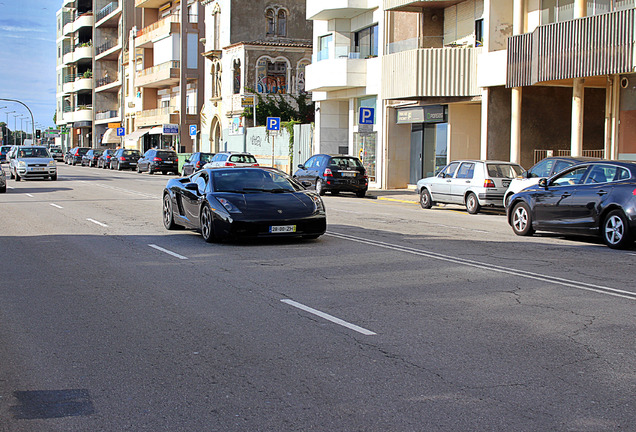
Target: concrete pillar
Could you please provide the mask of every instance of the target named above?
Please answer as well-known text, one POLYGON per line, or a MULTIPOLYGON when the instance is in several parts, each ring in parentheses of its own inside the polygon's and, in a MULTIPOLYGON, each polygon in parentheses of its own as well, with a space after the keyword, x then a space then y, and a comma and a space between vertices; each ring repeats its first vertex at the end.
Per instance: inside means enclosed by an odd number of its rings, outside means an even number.
POLYGON ((481 115, 481 126, 480 149, 480 159, 485 160, 488 158, 488 121, 489 101, 490 93, 488 88, 482 88, 481 115))
MULTIPOLYGON (((521 126, 522 104, 522 88, 512 88, 511 118, 511 132, 510 155, 510 161, 516 163, 521 163, 521 126)), ((525 31, 525 0, 514 0, 513 11, 513 35, 523 34, 525 31)))
POLYGON ((577 18, 581 18, 587 16, 587 0, 575 0, 574 17, 577 18))
POLYGON ((605 130, 604 139, 604 159, 613 159, 612 152, 612 120, 613 104, 614 82, 614 77, 608 77, 606 87, 606 98, 605 111, 604 132, 605 130))
POLYGON ((582 156, 583 136, 583 126, 584 104, 584 84, 585 80, 581 78, 574 79, 573 87, 572 110, 571 144, 571 156, 582 156))

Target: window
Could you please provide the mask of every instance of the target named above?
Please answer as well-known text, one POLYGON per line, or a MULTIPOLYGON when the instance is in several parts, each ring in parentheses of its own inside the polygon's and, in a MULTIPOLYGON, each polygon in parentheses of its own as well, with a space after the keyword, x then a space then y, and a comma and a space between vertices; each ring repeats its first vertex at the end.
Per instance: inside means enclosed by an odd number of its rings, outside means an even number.
POLYGON ((359 53, 360 58, 378 57, 378 25, 376 25, 354 32, 352 41, 353 43, 352 52, 359 53))
POLYGON ((288 12, 285 8, 279 7, 270 7, 265 11, 266 23, 266 34, 269 36, 279 36, 284 37, 287 33, 287 20, 288 12))
POLYGON ((556 160, 553 159, 548 159, 540 162, 528 171, 528 178, 541 178, 548 177, 553 166, 556 160))
POLYGON ((453 176, 456 170, 459 165, 459 162, 453 162, 447 166, 440 172, 438 176, 442 178, 450 177, 454 177, 453 176))
MULTIPOLYGON (((212 61, 211 73, 212 77, 211 90, 211 98, 221 98, 221 65, 220 60, 216 59, 212 61)), ((239 81, 240 84, 240 78, 239 81)))
POLYGON ((484 26, 484 20, 483 18, 475 21, 475 47, 479 47, 483 46, 484 26))
MULTIPOLYGON (((554 167, 553 174, 556 174, 560 172, 573 165, 576 162, 570 161, 562 161, 560 160, 556 162, 554 167)), ((547 174, 543 177, 547 177, 548 175, 547 174)))
POLYGON ((305 92, 305 70, 306 66, 310 64, 310 60, 302 60, 298 63, 297 70, 297 90, 296 88, 297 93, 301 93, 305 92))
POLYGON ((323 36, 319 37, 319 48, 317 61, 325 60, 330 58, 330 53, 332 48, 333 42, 333 34, 323 36))
POLYGON ((522 170, 520 166, 515 165, 501 164, 487 164, 487 168, 489 176, 495 178, 513 178, 521 174, 522 170))
POLYGON ((264 56, 257 63, 256 72, 257 92, 263 94, 284 94, 288 93, 288 79, 287 75, 288 65, 286 61, 272 61, 264 56))
POLYGON ((473 163, 462 163, 457 173, 456 178, 468 179, 472 179, 474 175, 474 170, 475 164, 473 163))
POLYGON ((233 94, 240 94, 241 88, 241 64, 240 60, 236 59, 233 64, 234 65, 233 78, 233 94))
MULTIPOLYGON (((541 0, 541 22, 543 25, 551 23, 567 21, 574 19, 574 10, 575 0, 541 0)), ((587 16, 602 14, 625 9, 634 8, 636 4, 636 0, 587 0, 587 16)))
POLYGON ((588 167, 584 166, 582 167, 573 169, 566 172, 554 179, 552 183, 553 186, 565 186, 579 184, 581 181, 588 167))

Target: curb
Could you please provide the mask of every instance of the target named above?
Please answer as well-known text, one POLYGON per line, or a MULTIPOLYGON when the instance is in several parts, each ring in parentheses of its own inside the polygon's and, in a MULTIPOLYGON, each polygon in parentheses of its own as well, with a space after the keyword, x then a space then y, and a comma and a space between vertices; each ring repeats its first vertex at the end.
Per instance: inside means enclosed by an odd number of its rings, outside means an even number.
POLYGON ((389 201, 394 202, 404 203, 413 204, 419 204, 419 202, 418 201, 408 200, 404 200, 392 198, 382 197, 377 197, 377 200, 389 201))

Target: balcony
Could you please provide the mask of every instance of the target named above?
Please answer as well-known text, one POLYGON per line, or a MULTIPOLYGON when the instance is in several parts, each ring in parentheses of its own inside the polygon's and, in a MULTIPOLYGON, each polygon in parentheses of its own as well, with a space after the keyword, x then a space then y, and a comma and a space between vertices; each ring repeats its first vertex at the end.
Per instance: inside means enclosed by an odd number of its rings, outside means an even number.
POLYGON ((173 14, 142 29, 137 32, 135 43, 137 47, 144 48, 148 48, 152 46, 154 40, 156 40, 174 33, 178 33, 180 27, 179 20, 179 16, 173 14))
POLYGON ((93 109, 91 105, 82 105, 77 108, 73 113, 73 122, 92 121, 93 117, 93 109))
POLYGON ((635 8, 541 26, 529 33, 508 38, 507 80, 506 87, 519 87, 533 85, 541 82, 564 81, 586 77, 595 77, 632 72, 636 64, 634 54, 635 44, 635 8))
POLYGON ((97 27, 116 27, 119 22, 119 16, 122 10, 120 6, 119 2, 115 1, 110 3, 105 6, 97 13, 95 22, 97 27))
POLYGON ((95 61, 106 60, 112 60, 110 61, 118 60, 119 56, 122 46, 119 40, 109 40, 102 43, 96 47, 95 52, 95 61))
POLYGON ((384 0, 383 6, 385 10, 413 12, 419 12, 424 8, 443 8, 455 5, 463 2, 467 0, 384 0))
POLYGON ((95 118, 95 124, 105 124, 113 122, 118 122, 122 119, 119 116, 119 111, 115 109, 116 110, 107 110, 96 113, 95 118))
POLYGON ((170 61, 159 65, 149 68, 137 73, 136 78, 136 86, 152 88, 158 88, 170 86, 178 83, 180 78, 180 61, 170 61))
POLYGON ((462 48, 435 48, 410 50, 387 55, 382 57, 382 76, 391 78, 382 80, 382 93, 386 99, 403 99, 425 97, 465 97, 478 96, 480 92, 477 83, 477 58, 482 48, 462 48))
POLYGON ((308 20, 328 20, 338 18, 351 18, 364 12, 375 8, 376 7, 369 4, 375 2, 367 0, 307 0, 306 11, 306 16, 308 20))
POLYGON ((121 85, 121 80, 117 77, 112 77, 106 76, 96 80, 95 88, 95 92, 118 92, 121 85))
POLYGON ((135 0, 135 7, 138 8, 152 8, 157 9, 164 5, 167 2, 164 0, 135 0))
POLYGON ((315 57, 313 63, 307 66, 306 91, 332 91, 350 88, 363 87, 367 86, 367 61, 359 58, 359 53, 350 53, 348 45, 341 47, 337 47, 333 50, 320 51, 315 57))
POLYGON ((77 32, 80 28, 87 27, 93 27, 94 21, 94 17, 92 12, 87 12, 76 18, 73 24, 73 31, 77 32))
POLYGON ((139 127, 154 126, 164 124, 172 124, 179 123, 179 115, 176 107, 164 107, 155 109, 145 110, 138 112, 135 118, 135 124, 139 127))
POLYGON ((93 85, 92 76, 85 77, 84 74, 72 74, 68 75, 64 78, 63 91, 66 93, 71 93, 91 91, 93 89, 93 85))

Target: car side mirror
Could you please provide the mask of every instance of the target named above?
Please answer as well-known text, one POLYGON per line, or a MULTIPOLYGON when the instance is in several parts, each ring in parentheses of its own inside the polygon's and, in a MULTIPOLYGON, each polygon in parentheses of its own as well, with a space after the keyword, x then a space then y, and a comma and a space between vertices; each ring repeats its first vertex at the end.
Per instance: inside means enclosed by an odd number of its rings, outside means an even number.
POLYGON ((195 183, 189 183, 185 185, 185 189, 191 191, 198 192, 198 185, 195 183))
POLYGON ((545 178, 543 178, 539 180, 538 184, 539 186, 547 189, 548 187, 548 180, 545 178))
POLYGON ((298 168, 304 170, 306 169, 304 164, 300 164, 299 163, 298 168))
POLYGON ((310 187, 311 186, 311 182, 307 181, 302 181, 301 184, 306 188, 310 187))

